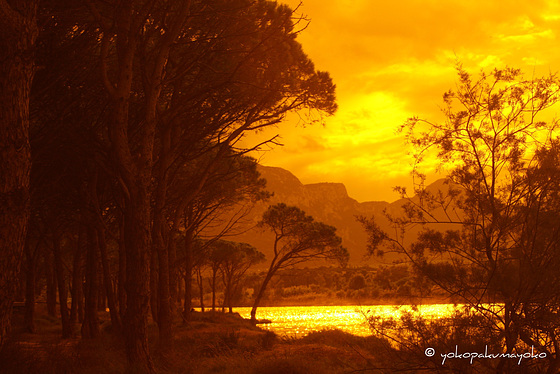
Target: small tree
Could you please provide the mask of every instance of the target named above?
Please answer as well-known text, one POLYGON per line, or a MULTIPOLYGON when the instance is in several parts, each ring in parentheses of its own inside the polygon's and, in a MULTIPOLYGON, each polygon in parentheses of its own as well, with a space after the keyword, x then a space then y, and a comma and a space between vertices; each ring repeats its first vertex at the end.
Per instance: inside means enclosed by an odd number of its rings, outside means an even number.
POLYGON ((366 287, 366 282, 364 278, 361 274, 355 274, 350 280, 348 286, 349 289, 354 290, 358 290, 362 289, 366 287))
POLYGON ((264 280, 256 296, 251 312, 251 320, 256 321, 256 312, 268 284, 275 273, 280 269, 292 266, 304 262, 316 259, 337 260, 342 266, 347 263, 349 256, 347 250, 343 247, 341 238, 336 235, 336 228, 320 222, 315 222, 313 218, 298 208, 281 203, 270 207, 264 212, 259 226, 274 232, 273 256, 264 280))
POLYGON ((222 278, 224 286, 224 306, 227 306, 230 313, 232 313, 233 304, 235 295, 238 294, 240 283, 247 270, 252 266, 265 261, 265 255, 249 244, 245 243, 227 242, 231 244, 224 247, 225 251, 220 268, 222 274, 222 278))

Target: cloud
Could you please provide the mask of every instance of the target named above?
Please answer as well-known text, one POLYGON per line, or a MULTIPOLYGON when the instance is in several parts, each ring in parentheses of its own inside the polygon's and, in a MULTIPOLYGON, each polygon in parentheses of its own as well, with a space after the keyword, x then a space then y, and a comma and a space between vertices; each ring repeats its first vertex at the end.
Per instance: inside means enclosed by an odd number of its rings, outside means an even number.
MULTIPOLYGON (((560 50, 558 36, 560 29, 560 3, 550 0, 521 1, 507 0, 498 2, 453 0, 444 1, 424 0, 381 1, 355 0, 305 0, 297 11, 311 17, 311 24, 297 37, 318 69, 329 71, 337 86, 339 112, 327 119, 325 127, 313 126, 302 128, 293 119, 275 129, 265 131, 261 136, 281 133, 284 146, 263 155, 263 163, 286 168, 307 183, 327 181, 345 183, 351 196, 364 200, 393 196, 392 187, 410 179, 410 156, 401 136, 395 133, 396 128, 412 115, 436 121, 441 120, 442 93, 455 87, 456 77, 455 64, 459 62, 472 73, 507 65, 521 69, 528 75, 543 75, 560 68, 560 50)), ((300 0, 288 0, 288 5, 297 6, 300 0)))

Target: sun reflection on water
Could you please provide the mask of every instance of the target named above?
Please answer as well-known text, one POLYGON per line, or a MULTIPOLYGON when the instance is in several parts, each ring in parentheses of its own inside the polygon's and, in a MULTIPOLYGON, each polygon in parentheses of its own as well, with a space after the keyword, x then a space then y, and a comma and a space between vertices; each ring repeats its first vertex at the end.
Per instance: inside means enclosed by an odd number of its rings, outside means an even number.
MULTIPOLYGON (((371 332, 366 320, 366 316, 376 316, 382 319, 389 318, 399 319, 403 313, 408 312, 428 318, 443 318, 451 315, 456 305, 452 304, 431 304, 418 306, 406 305, 397 306, 393 305, 351 306, 301 306, 279 307, 260 307, 257 312, 257 319, 261 320, 265 319, 273 322, 261 325, 262 328, 273 331, 282 336, 301 337, 311 332, 335 328, 359 336, 370 336, 371 332)), ((245 319, 250 317, 250 308, 234 308, 245 319)))

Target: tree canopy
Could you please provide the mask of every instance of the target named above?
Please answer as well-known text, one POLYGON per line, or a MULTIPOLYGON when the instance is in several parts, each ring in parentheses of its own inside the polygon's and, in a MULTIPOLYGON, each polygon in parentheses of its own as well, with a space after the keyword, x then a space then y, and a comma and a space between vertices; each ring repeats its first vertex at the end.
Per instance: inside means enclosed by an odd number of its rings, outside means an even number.
MULTIPOLYGON (((485 73, 476 79, 459 66, 457 90, 443 94, 445 121, 436 123, 416 118, 409 119, 402 128, 415 152, 415 196, 409 196, 404 188, 398 189, 406 200, 401 214, 389 215, 395 235, 383 232, 370 217, 359 218, 369 235, 370 254, 384 246, 401 253, 413 264, 415 270, 485 317, 487 331, 500 338, 495 344, 508 353, 530 346, 548 354, 550 368, 556 367, 558 361, 556 348, 557 338, 552 325, 543 326, 542 314, 555 313, 559 305, 557 288, 559 248, 558 233, 560 222, 553 216, 558 214, 558 186, 550 183, 558 174, 558 153, 557 122, 546 117, 546 110, 558 102, 560 85, 554 74, 543 78, 524 79, 520 71, 508 68, 485 73), (438 157, 440 169, 445 174, 445 182, 438 191, 425 189, 425 176, 421 171, 422 164, 432 151, 438 157), (493 303, 499 303, 498 311, 493 303)), ((498 371, 507 370, 508 360, 499 360, 498 371)))
MULTIPOLYGON (((2 108, 0 118, 15 115, 24 128, 18 129, 18 149, 27 155, 28 111, 31 119, 31 197, 16 207, 18 218, 1 218, 17 224, 12 230, 18 238, 9 246, 14 249, 5 281, 12 281, 21 261, 28 211, 25 204, 30 203, 34 215, 29 243, 37 250, 29 250, 29 268, 42 267, 36 275, 47 278, 50 311, 57 282, 61 309, 66 308, 68 289, 72 292, 70 311, 62 312, 65 336, 75 334, 74 323, 82 322, 83 338, 94 337, 100 332, 97 320, 98 292, 105 292, 115 330, 122 331, 131 372, 149 372, 153 369, 149 355, 147 328, 149 310, 158 326, 160 346, 170 349, 173 338, 173 318, 179 293, 179 258, 183 269, 188 269, 189 256, 178 257, 177 243, 188 233, 184 249, 204 227, 220 224, 230 231, 257 200, 265 198, 264 185, 247 153, 263 144, 239 145, 245 134, 281 124, 287 113, 302 110, 318 113, 316 118, 336 112, 335 86, 327 72, 317 71, 296 38, 301 25, 290 7, 271 1, 110 1, 89 0, 81 4, 51 0, 39 3, 0 1, 0 12, 8 23, 0 25, 2 44, 12 57, 0 63, 1 80, 22 88, 17 113, 2 108), (9 32, 20 27, 30 27, 18 40, 9 32), (25 64, 18 64, 20 53, 26 54, 25 64), (12 51, 12 41, 23 50, 12 51), (31 87, 36 65, 40 66, 31 87), (28 51, 37 39, 33 54, 28 51), (12 4, 21 8, 15 13, 12 4)), ((25 195, 30 161, 25 159, 8 173, 20 181, 25 195)), ((11 295, 0 296, 0 311, 11 307, 11 295)), ((2 313, 0 317, 0 340, 8 324, 2 313)), ((30 289, 37 278, 28 270, 30 289)), ((5 134, 0 141, 13 141, 13 134, 5 134)), ((6 83, 0 88, 14 91, 6 83)))
POLYGON ((342 239, 336 235, 336 228, 323 223, 314 221, 313 217, 306 215, 304 211, 294 206, 288 206, 282 202, 270 207, 265 211, 259 224, 263 229, 272 231, 274 235, 273 254, 268 271, 258 292, 251 313, 251 319, 256 320, 256 311, 268 284, 273 275, 280 269, 296 265, 308 261, 319 259, 336 260, 340 265, 345 266, 349 257, 348 251, 342 245, 342 239))

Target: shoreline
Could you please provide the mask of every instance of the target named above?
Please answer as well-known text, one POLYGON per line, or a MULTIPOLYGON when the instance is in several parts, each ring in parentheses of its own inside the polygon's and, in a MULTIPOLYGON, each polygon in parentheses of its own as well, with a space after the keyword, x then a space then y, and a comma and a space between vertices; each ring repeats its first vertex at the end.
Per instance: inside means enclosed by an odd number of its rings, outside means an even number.
MULTIPOLYGON (((259 308, 266 307, 292 307, 315 306, 364 306, 387 305, 430 305, 453 304, 461 304, 465 303, 458 300, 451 300, 442 297, 426 298, 419 298, 411 297, 409 298, 396 298, 374 299, 338 299, 326 300, 323 298, 298 298, 278 300, 264 300, 259 306, 259 308)), ((232 308, 250 308, 254 305, 250 303, 239 303, 232 308)), ((199 310, 201 305, 193 305, 193 308, 199 310)), ((221 304, 215 308, 218 311, 222 309, 221 304)), ((212 308, 206 305, 204 307, 205 311, 212 308)))

